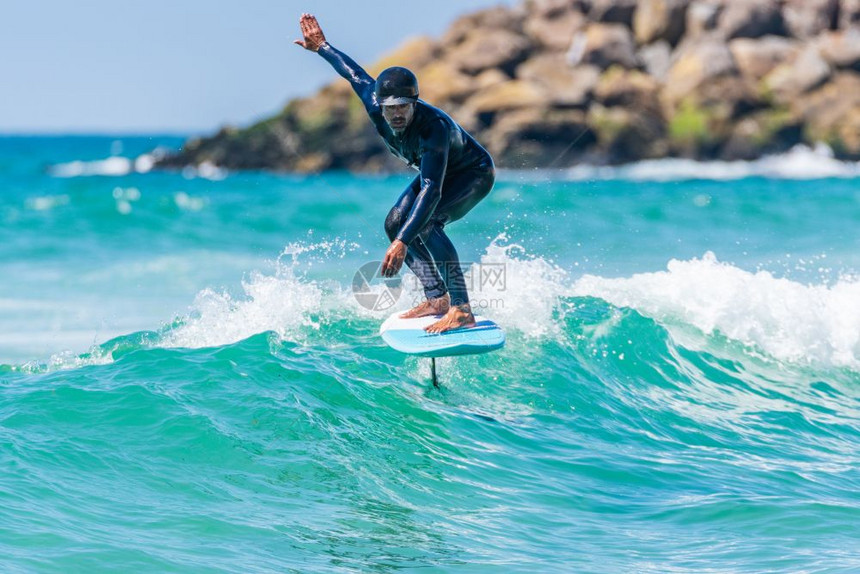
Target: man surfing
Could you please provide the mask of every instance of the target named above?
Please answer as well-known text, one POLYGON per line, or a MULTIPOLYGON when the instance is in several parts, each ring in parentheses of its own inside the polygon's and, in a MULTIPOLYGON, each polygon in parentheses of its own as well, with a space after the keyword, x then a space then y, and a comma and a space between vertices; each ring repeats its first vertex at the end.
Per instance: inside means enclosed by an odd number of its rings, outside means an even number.
POLYGON ((382 274, 387 277, 396 276, 404 262, 420 280, 424 289, 425 301, 400 316, 410 318, 442 314, 441 318, 424 329, 430 333, 440 333, 454 329, 472 327, 475 323, 458 254, 444 230, 445 225, 461 218, 489 193, 495 180, 494 164, 488 152, 444 112, 420 100, 416 76, 406 68, 392 67, 381 72, 375 80, 349 57, 328 43, 315 16, 305 13, 299 18, 303 40, 295 40, 296 44, 323 57, 343 78, 347 79, 362 102, 374 126, 391 152, 419 172, 393 206, 385 220, 385 230, 391 242, 382 262, 382 274))

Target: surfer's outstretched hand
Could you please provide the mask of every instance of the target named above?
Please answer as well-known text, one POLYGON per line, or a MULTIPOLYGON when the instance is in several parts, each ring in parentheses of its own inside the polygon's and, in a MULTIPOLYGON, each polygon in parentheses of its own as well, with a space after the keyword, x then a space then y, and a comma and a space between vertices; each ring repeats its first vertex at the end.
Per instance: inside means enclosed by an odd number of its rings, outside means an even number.
POLYGON ((405 259, 407 251, 407 247, 405 243, 399 240, 394 240, 386 252, 382 264, 381 272, 384 277, 393 277, 398 273, 405 259))
POLYGON ((300 26, 304 40, 295 40, 294 43, 308 50, 317 52, 322 45, 327 42, 325 36, 315 16, 307 13, 303 13, 300 19, 300 26))

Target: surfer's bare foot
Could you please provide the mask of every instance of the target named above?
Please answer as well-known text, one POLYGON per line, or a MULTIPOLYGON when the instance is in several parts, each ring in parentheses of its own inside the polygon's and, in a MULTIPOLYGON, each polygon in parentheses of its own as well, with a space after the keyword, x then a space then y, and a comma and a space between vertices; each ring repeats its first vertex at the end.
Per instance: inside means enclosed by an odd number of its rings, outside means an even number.
POLYGON ((473 327, 477 324, 469 305, 460 305, 458 306, 452 306, 441 319, 425 328, 425 331, 432 333, 440 333, 455 329, 473 327))
POLYGON ((445 313, 449 310, 450 302, 450 298, 447 292, 444 296, 437 298, 425 300, 417 306, 400 315, 401 318, 414 318, 441 314, 445 313))

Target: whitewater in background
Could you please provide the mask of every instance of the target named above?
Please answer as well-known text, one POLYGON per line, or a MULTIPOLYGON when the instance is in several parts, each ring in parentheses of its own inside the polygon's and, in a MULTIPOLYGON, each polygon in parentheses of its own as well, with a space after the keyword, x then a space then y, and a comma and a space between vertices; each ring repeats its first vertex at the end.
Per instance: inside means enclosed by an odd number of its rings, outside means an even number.
POLYGON ((376 334, 382 319, 420 299, 420 288, 408 273, 394 306, 367 310, 353 295, 353 280, 364 264, 382 259, 387 243, 381 221, 410 176, 231 174, 212 166, 173 172, 153 171, 153 150, 175 148, 182 140, 169 137, 0 137, 0 435, 0 570, 7 571, 383 571, 396 570, 549 572, 786 571, 852 571, 860 568, 856 544, 860 512, 860 260, 855 223, 860 219, 860 166, 835 160, 826 148, 802 149, 752 162, 653 161, 613 168, 580 166, 568 170, 502 172, 493 194, 449 231, 467 267, 473 304, 507 329, 508 345, 496 354, 439 360, 440 390, 431 387, 427 362, 389 350, 376 334))

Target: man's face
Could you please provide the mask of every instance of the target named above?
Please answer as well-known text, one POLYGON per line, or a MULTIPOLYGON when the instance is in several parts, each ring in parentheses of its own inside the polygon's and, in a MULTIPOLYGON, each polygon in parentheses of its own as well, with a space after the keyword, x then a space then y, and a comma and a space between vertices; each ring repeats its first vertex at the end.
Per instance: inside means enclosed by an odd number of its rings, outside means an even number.
POLYGON ((382 113, 385 120, 394 132, 401 132, 406 129, 414 116, 415 103, 405 103, 407 104, 387 105, 382 105, 382 113))

